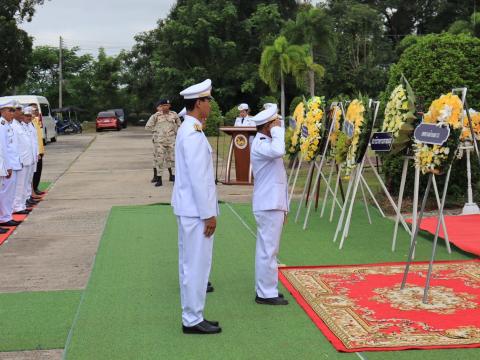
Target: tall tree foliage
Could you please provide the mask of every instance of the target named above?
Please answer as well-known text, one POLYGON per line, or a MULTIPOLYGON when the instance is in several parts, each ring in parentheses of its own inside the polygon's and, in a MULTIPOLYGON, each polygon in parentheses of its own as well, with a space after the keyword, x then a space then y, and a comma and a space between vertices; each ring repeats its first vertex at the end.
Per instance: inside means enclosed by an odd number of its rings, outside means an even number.
POLYGON ((2 47, 0 54, 0 94, 7 92, 12 92, 16 86, 20 85, 24 81, 28 68, 28 58, 32 50, 32 41, 26 32, 18 27, 18 24, 23 21, 30 21, 35 11, 35 6, 39 4, 43 4, 44 0, 2 0, 0 3, 0 36, 2 47))
POLYGON ((128 83, 129 94, 140 94, 141 107, 149 109, 159 97, 170 97, 176 108, 180 108, 181 100, 178 95, 183 88, 206 78, 212 78, 214 86, 214 95, 223 109, 229 109, 238 102, 247 102, 256 107, 259 94, 264 94, 269 91, 258 76, 258 67, 263 46, 271 42, 280 32, 287 18, 295 15, 297 5, 295 0, 271 1, 221 0, 217 1, 197 0, 183 0, 177 2, 167 19, 159 21, 157 28, 137 37, 137 42, 132 51, 126 56, 125 63, 127 67, 125 83, 128 83))

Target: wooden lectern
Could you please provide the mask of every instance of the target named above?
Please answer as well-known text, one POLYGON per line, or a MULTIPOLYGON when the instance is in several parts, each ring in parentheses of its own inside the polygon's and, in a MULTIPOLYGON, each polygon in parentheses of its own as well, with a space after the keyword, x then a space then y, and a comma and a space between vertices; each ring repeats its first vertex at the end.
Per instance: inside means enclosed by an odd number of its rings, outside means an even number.
POLYGON ((220 130, 231 136, 231 140, 226 167, 227 166, 225 180, 221 183, 229 185, 249 185, 253 184, 252 172, 250 162, 250 147, 249 138, 255 135, 257 131, 255 127, 220 127, 220 130), (233 158, 235 161, 235 180, 231 180, 231 167, 233 158))

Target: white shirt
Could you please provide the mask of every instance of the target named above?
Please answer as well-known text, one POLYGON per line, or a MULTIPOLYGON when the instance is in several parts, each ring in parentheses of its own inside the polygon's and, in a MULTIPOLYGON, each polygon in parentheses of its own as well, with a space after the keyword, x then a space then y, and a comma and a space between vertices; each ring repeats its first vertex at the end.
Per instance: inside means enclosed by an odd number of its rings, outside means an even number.
POLYGON ((16 138, 14 135, 14 131, 11 124, 7 121, 4 118, 0 117, 0 142, 4 148, 4 154, 6 161, 6 168, 14 170, 21 170, 22 166, 20 159, 18 148, 18 143, 16 138))
POLYGON ((180 127, 177 134, 175 148, 175 181, 172 196, 172 205, 174 209, 174 214, 178 216, 193 217, 198 217, 202 219, 207 219, 213 216, 218 216, 218 205, 216 188, 214 176, 212 153, 212 149, 206 137, 201 129, 201 122, 192 116, 186 115, 184 121, 180 127))
POLYGON ((238 117, 236 118, 234 126, 237 127, 254 127, 256 126, 254 122, 250 120, 250 116, 244 117, 246 118, 238 117), (243 118, 243 122, 242 120, 243 118))
POLYGON ((22 123, 15 119, 14 119, 11 124, 14 133, 14 137, 18 144, 18 148, 20 159, 21 164, 24 166, 31 166, 34 162, 32 143, 31 138, 26 126, 22 123))
POLYGON ((253 211, 279 210, 288 211, 288 200, 287 177, 284 165, 283 158, 285 154, 285 132, 284 128, 276 126, 271 129, 272 138, 261 133, 257 133, 253 142, 251 150, 251 162, 254 178, 253 205, 253 211))

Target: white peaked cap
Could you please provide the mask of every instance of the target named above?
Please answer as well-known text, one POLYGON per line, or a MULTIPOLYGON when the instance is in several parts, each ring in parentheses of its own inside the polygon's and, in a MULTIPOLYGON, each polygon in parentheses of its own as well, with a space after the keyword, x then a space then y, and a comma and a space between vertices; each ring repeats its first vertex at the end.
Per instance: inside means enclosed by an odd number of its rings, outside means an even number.
POLYGON ((185 116, 187 112, 185 106, 178 114, 179 117, 183 117, 185 116))
POLYGON ((239 105, 237 109, 240 111, 245 110, 249 110, 249 105, 245 103, 243 103, 239 105))
POLYGON ((187 88, 180 92, 180 95, 185 99, 196 99, 204 97, 207 97, 211 96, 212 83, 210 79, 206 79, 206 80, 200 83, 191 86, 187 88))
POLYGON ((15 108, 16 106, 16 102, 14 100, 10 100, 3 103, 0 103, 0 109, 9 108, 15 108))
POLYGON ((33 111, 33 108, 30 106, 28 106, 24 108, 23 111, 24 115, 32 115, 33 111))
POLYGON ((251 120, 255 122, 256 126, 262 125, 278 118, 278 109, 276 104, 272 104, 272 105, 268 107, 264 110, 260 112, 250 119, 251 120))

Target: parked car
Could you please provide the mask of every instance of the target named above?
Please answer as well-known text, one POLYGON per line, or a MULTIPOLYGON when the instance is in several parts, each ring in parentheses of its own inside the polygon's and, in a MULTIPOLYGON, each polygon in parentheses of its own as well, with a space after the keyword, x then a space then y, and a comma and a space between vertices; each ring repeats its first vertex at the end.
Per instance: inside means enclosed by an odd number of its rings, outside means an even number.
POLYGON ((122 126, 120 120, 117 116, 115 112, 111 111, 102 111, 104 112, 99 112, 96 119, 96 131, 99 132, 105 129, 113 129, 119 131, 121 130, 122 126))
POLYGON ((111 111, 115 112, 115 113, 119 119, 122 125, 122 128, 127 128, 127 120, 125 116, 124 110, 122 109, 110 109, 106 111, 111 111))
POLYGON ((51 113, 49 101, 45 97, 41 96, 31 95, 16 95, 12 96, 8 96, 0 97, 0 103, 3 103, 4 101, 15 100, 22 104, 23 106, 27 106, 31 104, 36 104, 40 112, 40 123, 43 131, 43 135, 44 143, 52 142, 56 142, 57 138, 56 125, 51 113))

